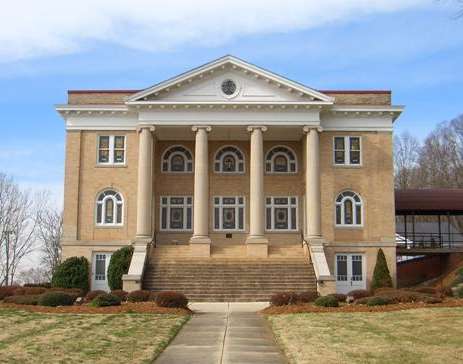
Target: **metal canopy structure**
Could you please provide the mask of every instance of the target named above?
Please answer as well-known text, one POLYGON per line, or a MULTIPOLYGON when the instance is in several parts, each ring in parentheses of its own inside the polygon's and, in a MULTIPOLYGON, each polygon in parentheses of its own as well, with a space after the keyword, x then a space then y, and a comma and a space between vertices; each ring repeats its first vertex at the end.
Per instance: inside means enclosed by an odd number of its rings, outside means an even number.
POLYGON ((463 252, 463 234, 454 227, 451 220, 459 216, 463 216, 463 189, 415 189, 411 190, 395 190, 395 201, 396 217, 403 217, 403 227, 397 231, 397 254, 410 255, 431 253, 430 254, 438 253, 463 252), (427 220, 426 224, 416 222, 418 216, 418 220, 427 220), (427 228, 433 224, 433 229, 426 229, 422 228, 427 224, 427 228))

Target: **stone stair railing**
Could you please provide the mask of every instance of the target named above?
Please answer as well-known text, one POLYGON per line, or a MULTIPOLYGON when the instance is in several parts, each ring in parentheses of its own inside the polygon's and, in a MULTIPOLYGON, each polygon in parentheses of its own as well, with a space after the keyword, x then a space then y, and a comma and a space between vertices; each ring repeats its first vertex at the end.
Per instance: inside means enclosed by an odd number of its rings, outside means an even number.
POLYGON ((326 258, 323 242, 322 240, 318 240, 308 241, 303 238, 303 244, 306 255, 309 255, 313 266, 316 278, 317 284, 317 290, 320 295, 325 295, 337 292, 336 291, 336 283, 334 275, 330 271, 326 258))
POLYGON ((135 240, 133 243, 134 250, 129 268, 128 273, 123 275, 122 279, 123 281, 123 289, 128 292, 141 289, 143 276, 145 270, 147 259, 149 256, 149 252, 151 244, 151 241, 141 240, 135 240))

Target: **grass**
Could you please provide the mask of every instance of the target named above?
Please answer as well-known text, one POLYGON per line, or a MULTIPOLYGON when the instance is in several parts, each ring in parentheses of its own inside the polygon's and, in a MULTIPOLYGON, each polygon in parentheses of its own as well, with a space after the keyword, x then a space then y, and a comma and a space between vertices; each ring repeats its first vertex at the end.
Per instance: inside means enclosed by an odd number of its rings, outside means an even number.
POLYGON ((372 313, 309 313, 268 316, 277 339, 291 363, 393 363, 434 363, 463 363, 463 308, 456 308, 429 308, 390 312, 372 313))
POLYGON ((151 363, 168 344, 188 319, 187 315, 155 314, 62 314, 29 312, 10 309, 0 309, 0 363, 113 363, 117 357, 117 362, 130 363, 151 363))

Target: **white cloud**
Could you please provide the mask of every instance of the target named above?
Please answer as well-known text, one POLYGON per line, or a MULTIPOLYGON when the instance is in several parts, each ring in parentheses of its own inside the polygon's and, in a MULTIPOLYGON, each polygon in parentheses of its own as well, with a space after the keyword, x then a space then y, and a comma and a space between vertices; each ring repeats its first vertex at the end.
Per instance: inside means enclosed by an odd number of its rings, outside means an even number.
POLYGON ((52 0, 17 0, 3 3, 0 15, 0 61, 4 62, 41 56, 57 55, 76 52, 93 42, 108 42, 139 49, 154 51, 170 49, 186 45, 197 45, 206 46, 217 45, 239 36, 285 32, 312 28, 335 22, 356 20, 366 15, 378 13, 394 12, 428 4, 430 0, 288 0, 172 0, 166 1, 144 0, 84 0, 74 1, 52 0))

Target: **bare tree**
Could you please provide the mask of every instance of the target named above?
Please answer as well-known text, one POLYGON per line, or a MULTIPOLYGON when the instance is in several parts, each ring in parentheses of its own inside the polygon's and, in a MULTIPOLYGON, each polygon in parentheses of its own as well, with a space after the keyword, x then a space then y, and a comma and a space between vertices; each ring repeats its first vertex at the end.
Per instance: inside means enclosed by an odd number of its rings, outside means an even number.
POLYGON ((16 276, 15 281, 11 283, 18 284, 33 284, 44 283, 48 282, 48 272, 42 267, 33 267, 28 269, 19 271, 16 276))
POLYGON ((418 162, 420 150, 420 146, 418 140, 409 133, 405 132, 400 135, 394 137, 394 161, 395 183, 395 188, 402 189, 416 187, 418 171, 418 162))
MULTIPOLYGON (((40 209, 37 215, 37 238, 41 243, 41 247, 40 249, 42 254, 41 261, 43 267, 49 280, 50 280, 56 267, 59 263, 61 258, 61 248, 60 241, 62 234, 63 221, 62 212, 58 211, 57 209, 50 206, 45 202, 40 209)), ((42 201, 47 201, 50 194, 44 194, 40 197, 42 201)))
POLYGON ((35 240, 36 220, 36 210, 33 201, 28 192, 21 191, 18 185, 9 177, 4 174, 0 173, 0 285, 10 285, 14 280, 15 274, 22 260, 32 252, 35 240))

